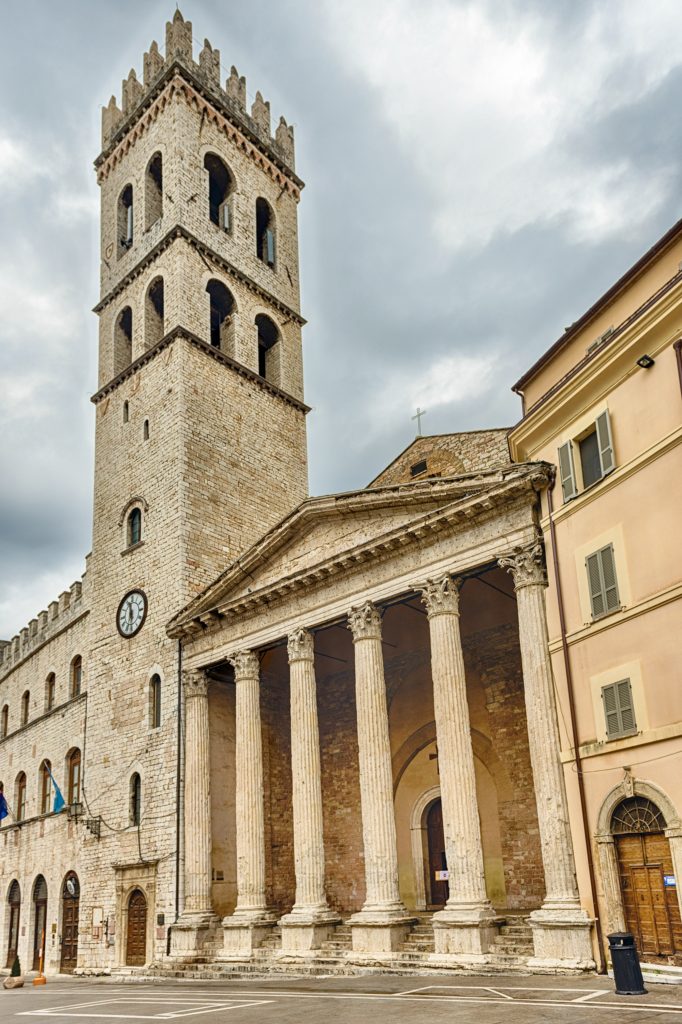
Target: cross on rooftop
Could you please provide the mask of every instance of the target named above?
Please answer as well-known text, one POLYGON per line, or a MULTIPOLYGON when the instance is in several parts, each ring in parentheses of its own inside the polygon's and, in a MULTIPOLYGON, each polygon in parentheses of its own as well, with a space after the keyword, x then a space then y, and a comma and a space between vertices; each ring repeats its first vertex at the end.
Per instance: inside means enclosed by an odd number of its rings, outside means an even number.
POLYGON ((426 414, 427 410, 421 410, 418 405, 415 416, 412 416, 412 420, 417 420, 417 436, 421 436, 421 420, 422 416, 426 414))

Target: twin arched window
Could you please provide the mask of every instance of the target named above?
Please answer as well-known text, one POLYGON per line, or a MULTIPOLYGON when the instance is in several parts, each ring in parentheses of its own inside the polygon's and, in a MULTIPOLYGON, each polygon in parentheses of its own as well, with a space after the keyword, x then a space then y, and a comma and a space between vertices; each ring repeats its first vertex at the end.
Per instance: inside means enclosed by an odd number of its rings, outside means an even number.
POLYGON ((0 717, 0 738, 4 738, 8 735, 9 717, 9 708, 7 704, 4 704, 0 717))
POLYGON ((45 685, 45 711, 49 711, 54 707, 56 688, 56 677, 54 672, 51 672, 47 677, 45 685))
POLYGON ((28 690, 23 693, 21 700, 21 725, 24 726, 28 723, 30 702, 30 693, 28 690))
POLYGON ((49 760, 45 759, 40 766, 39 772, 40 794, 40 815, 50 814, 52 793, 51 766, 49 760))
POLYGON ((207 153, 204 158, 204 167, 208 175, 208 205, 210 221, 225 231, 230 232, 232 227, 232 207, 231 198, 233 190, 233 179, 228 169, 222 160, 216 155, 212 153, 207 153))
POLYGON ((67 755, 66 761, 67 779, 68 803, 73 804, 80 803, 81 779, 81 751, 77 748, 73 748, 67 755))
POLYGON ((14 810, 16 821, 23 821, 26 816, 26 774, 22 771, 17 776, 15 786, 15 791, 14 810))
POLYGON ((273 212, 268 202, 260 196, 256 201, 256 254, 259 260, 274 268, 276 260, 275 247, 275 220, 273 212))

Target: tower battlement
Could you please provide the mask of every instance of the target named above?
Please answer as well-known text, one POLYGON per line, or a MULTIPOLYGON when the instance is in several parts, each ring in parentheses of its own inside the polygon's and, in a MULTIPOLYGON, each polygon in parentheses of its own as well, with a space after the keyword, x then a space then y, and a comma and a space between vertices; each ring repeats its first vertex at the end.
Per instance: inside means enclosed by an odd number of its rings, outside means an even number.
POLYGON ((161 53, 157 42, 153 41, 143 57, 143 79, 140 83, 134 68, 122 82, 120 108, 114 95, 102 110, 102 149, 105 154, 134 121, 136 112, 140 110, 171 67, 180 65, 234 117, 269 149, 273 150, 283 163, 293 171, 295 167, 294 129, 282 115, 273 134, 271 126, 270 104, 258 91, 250 110, 247 109, 246 81, 233 65, 223 88, 221 84, 220 53, 206 38, 197 63, 193 58, 192 23, 184 19, 180 11, 176 10, 172 20, 166 23, 165 58, 161 53))

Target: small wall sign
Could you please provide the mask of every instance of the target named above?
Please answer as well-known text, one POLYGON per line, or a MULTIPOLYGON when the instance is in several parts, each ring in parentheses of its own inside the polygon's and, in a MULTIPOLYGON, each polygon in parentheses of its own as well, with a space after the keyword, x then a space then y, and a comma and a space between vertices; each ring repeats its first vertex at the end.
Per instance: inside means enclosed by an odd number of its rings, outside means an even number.
POLYGON ((676 876, 671 874, 664 874, 663 879, 665 887, 676 887, 676 876))
POLYGON ((435 881, 448 881, 449 877, 449 870, 440 870, 435 872, 435 881))

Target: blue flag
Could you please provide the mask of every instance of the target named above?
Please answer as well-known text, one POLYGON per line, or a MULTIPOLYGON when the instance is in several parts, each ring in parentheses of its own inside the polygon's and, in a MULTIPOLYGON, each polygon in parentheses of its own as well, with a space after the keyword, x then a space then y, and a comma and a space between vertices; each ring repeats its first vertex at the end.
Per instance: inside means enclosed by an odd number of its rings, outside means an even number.
POLYGON ((9 815, 9 811, 7 803, 4 793, 0 793, 0 822, 9 815))
POLYGON ((49 775, 55 790, 53 809, 53 813, 58 813, 65 805, 65 800, 50 770, 48 770, 49 775))

